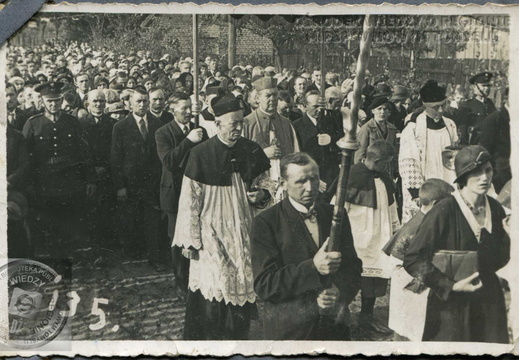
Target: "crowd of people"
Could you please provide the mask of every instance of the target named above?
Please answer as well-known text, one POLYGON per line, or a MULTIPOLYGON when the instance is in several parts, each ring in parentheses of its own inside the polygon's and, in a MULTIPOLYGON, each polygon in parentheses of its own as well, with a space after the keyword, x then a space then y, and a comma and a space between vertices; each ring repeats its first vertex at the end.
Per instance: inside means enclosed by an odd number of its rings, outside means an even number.
POLYGON ((69 258, 89 266, 119 266, 109 254, 118 254, 117 259, 147 260, 158 272, 173 271, 179 296, 186 298, 185 340, 247 340, 251 321, 258 315, 257 301, 263 302, 261 313, 265 340, 350 340, 351 336, 348 306, 360 291, 361 307, 357 328, 365 340, 395 335, 398 340, 509 342, 503 283, 495 273, 509 261, 508 221, 511 209, 507 196, 510 184, 510 133, 507 90, 491 86, 493 74, 485 71, 470 77, 470 84, 442 84, 430 79, 417 89, 386 75, 368 76, 361 92, 362 101, 357 132, 358 145, 350 171, 338 248, 328 249, 341 157, 338 141, 344 136, 344 122, 351 121, 354 75, 328 72, 321 83, 322 69, 280 69, 250 65, 220 66, 216 57, 173 59, 168 53, 155 60, 148 51, 129 51, 126 55, 91 48, 87 43, 72 43, 65 47, 9 47, 7 58, 7 130, 8 242, 9 256, 40 259, 69 258), (373 315, 376 298, 387 295, 391 279, 389 325, 373 315), (199 86, 194 86, 193 60, 199 61, 199 86), (84 248, 94 249, 95 257, 82 257, 84 248), (195 87, 200 103, 195 105, 195 87))

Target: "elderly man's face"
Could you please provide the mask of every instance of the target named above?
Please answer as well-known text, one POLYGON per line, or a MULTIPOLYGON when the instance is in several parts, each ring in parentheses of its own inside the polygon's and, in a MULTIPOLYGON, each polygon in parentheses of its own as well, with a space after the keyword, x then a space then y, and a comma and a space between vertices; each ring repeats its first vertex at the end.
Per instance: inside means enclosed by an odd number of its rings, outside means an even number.
POLYGON ((238 140, 241 136, 242 131, 243 127, 243 113, 242 109, 234 112, 228 113, 221 116, 216 119, 217 130, 218 134, 224 141, 229 142, 234 142, 238 140))
POLYGON ((320 178, 319 177, 319 170, 317 164, 313 161, 305 165, 289 164, 286 169, 286 178, 282 179, 281 184, 283 188, 292 199, 301 204, 309 208, 316 200, 318 195, 320 178))
POLYGON ((106 98, 103 92, 101 91, 94 91, 88 95, 88 111, 93 115, 97 117, 101 116, 103 113, 106 106, 106 98))
POLYGON ((435 120, 439 120, 442 118, 445 106, 445 101, 442 102, 433 104, 424 103, 426 114, 430 117, 435 120))
POLYGON ((151 93, 150 94, 150 108, 153 112, 158 113, 162 112, 164 110, 165 106, 165 96, 163 91, 161 90, 157 90, 151 93))
POLYGON ((278 91, 275 87, 270 89, 266 89, 262 90, 258 93, 258 99, 259 107, 264 111, 269 113, 273 113, 277 110, 278 100, 278 91))
POLYGON ((176 120, 182 124, 187 124, 190 122, 191 118, 191 100, 180 100, 179 102, 173 103, 169 106, 171 111, 175 117, 175 121, 176 120))
POLYGON ((310 116, 314 118, 316 118, 318 114, 319 108, 319 96, 317 95, 309 95, 307 98, 307 103, 305 107, 306 109, 306 113, 310 116))

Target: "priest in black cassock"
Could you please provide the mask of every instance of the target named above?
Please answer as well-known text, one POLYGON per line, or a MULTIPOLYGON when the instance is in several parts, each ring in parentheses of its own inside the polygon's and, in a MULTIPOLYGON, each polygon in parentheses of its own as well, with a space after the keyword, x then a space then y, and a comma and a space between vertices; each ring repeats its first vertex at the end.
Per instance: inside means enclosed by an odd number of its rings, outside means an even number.
POLYGON ((268 192, 253 186, 254 179, 270 168, 270 163, 259 144, 242 137, 243 115, 241 104, 231 93, 213 99, 211 103, 215 116, 217 135, 193 148, 184 164, 185 168, 173 245, 183 248, 183 255, 190 259, 189 291, 188 290, 184 340, 243 340, 248 338, 251 317, 256 313, 256 295, 254 291, 250 249, 250 227, 252 220, 253 208, 264 206, 268 201, 268 192))

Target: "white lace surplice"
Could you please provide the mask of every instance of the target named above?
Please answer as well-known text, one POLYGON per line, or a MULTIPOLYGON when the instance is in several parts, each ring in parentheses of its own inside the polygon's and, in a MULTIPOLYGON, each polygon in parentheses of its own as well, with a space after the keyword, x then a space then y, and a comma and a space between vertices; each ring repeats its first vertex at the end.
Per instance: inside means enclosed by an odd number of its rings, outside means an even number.
POLYGON ((247 200, 245 184, 238 173, 232 173, 232 186, 217 186, 203 184, 184 176, 179 204, 180 204, 173 242, 173 246, 192 247, 199 250, 199 259, 190 261, 189 287, 191 291, 200 290, 204 298, 241 306, 248 302, 254 302, 256 297, 253 287, 253 277, 250 250, 250 227, 252 219, 251 208, 247 200))
POLYGON ((393 261, 381 250, 390 239, 392 235, 400 226, 395 201, 390 207, 388 204, 388 197, 386 192, 384 183, 379 179, 375 179, 377 205, 377 209, 348 203, 345 205, 351 225, 355 248, 359 257, 362 261, 363 265, 363 271, 362 276, 371 277, 389 278, 394 267, 393 261))

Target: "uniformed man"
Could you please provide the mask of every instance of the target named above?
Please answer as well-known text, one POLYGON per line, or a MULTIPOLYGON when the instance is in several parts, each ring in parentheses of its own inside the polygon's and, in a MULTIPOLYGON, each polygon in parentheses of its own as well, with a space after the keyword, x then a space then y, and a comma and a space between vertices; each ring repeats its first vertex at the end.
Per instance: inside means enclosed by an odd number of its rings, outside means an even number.
POLYGON ((23 134, 26 138, 30 159, 34 191, 32 195, 33 205, 36 210, 36 219, 32 233, 35 246, 41 250, 41 246, 48 246, 48 255, 58 258, 71 257, 73 249, 78 249, 86 237, 84 214, 85 195, 92 195, 96 186, 91 181, 93 174, 86 147, 86 143, 79 121, 74 117, 61 111, 63 82, 47 82, 36 87, 35 91, 41 95, 45 110, 43 114, 34 116, 27 121, 23 129, 23 134))
POLYGON ((456 120, 456 124, 460 130, 461 140, 461 144, 478 144, 479 138, 480 126, 482 122, 487 116, 496 111, 496 108, 493 102, 488 97, 492 86, 491 81, 493 75, 489 72, 482 72, 470 78, 469 81, 472 86, 474 97, 466 102, 461 104, 456 120))

